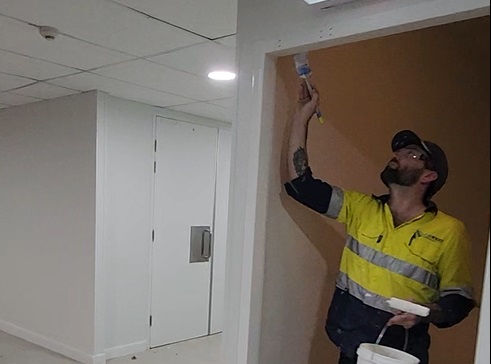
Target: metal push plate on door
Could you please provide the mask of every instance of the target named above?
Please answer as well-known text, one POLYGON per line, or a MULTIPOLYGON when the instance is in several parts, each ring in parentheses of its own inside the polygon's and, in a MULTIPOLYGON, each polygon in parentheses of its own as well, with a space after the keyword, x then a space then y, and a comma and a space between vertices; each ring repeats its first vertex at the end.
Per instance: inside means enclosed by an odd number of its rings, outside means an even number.
POLYGON ((204 262, 208 262, 211 256, 211 246, 212 238, 211 233, 210 226, 191 226, 190 237, 190 263, 204 262))

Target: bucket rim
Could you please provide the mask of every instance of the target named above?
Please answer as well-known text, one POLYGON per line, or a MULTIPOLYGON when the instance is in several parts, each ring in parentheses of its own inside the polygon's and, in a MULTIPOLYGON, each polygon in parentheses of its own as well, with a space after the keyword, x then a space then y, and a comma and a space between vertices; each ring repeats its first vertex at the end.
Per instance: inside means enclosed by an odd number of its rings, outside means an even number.
POLYGON ((417 364, 421 361, 416 357, 412 355, 401 350, 386 346, 377 344, 369 343, 362 343, 357 350, 357 354, 363 357, 363 354, 368 355, 375 354, 389 359, 396 360, 411 360, 412 362, 406 364, 417 364), (392 352, 397 354, 398 356, 402 356, 402 358, 391 358, 379 353, 375 350, 373 350, 377 348, 382 348, 386 351, 392 352))

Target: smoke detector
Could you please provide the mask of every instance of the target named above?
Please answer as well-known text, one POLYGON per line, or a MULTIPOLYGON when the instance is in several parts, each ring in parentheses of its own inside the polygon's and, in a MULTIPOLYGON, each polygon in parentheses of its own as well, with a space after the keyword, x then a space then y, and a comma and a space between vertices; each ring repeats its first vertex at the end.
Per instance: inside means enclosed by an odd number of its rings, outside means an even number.
POLYGON ((54 40, 59 34, 58 28, 57 30, 56 28, 49 26, 40 26, 39 28, 39 32, 42 37, 47 40, 54 40))

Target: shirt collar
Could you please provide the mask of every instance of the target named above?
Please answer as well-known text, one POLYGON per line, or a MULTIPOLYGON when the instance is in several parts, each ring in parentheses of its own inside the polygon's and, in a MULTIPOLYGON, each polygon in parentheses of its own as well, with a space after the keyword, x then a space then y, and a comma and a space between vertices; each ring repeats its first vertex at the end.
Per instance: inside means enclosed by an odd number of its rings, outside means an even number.
MULTIPOLYGON (((427 201, 425 204, 426 207, 425 212, 431 212, 436 213, 438 212, 438 208, 436 204, 432 201, 427 201)), ((384 204, 388 203, 390 196, 389 194, 383 194, 385 195, 375 196, 377 195, 372 195, 372 199, 373 198, 379 201, 383 204, 384 204)))

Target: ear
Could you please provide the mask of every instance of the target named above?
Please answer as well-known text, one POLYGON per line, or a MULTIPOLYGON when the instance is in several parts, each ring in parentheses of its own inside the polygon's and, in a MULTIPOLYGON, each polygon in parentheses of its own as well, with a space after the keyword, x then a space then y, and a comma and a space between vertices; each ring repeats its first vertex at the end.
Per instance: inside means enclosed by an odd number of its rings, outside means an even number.
POLYGON ((428 170, 426 170, 422 175, 420 179, 421 183, 425 184, 429 184, 434 181, 438 178, 438 173, 434 171, 428 170))

